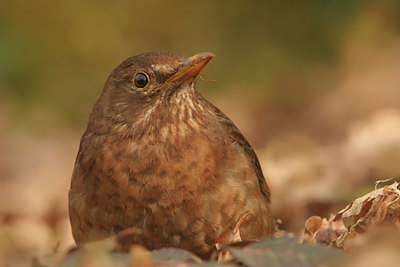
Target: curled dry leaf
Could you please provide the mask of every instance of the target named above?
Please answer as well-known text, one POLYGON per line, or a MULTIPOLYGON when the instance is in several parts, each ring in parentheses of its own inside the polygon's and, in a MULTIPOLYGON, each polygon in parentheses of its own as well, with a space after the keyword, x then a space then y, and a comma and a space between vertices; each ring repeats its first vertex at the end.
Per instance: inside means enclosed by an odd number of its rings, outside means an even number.
POLYGON ((341 220, 343 218, 353 218, 353 224, 350 228, 349 232, 336 240, 333 245, 345 249, 343 250, 348 250, 351 243, 349 241, 358 235, 367 231, 369 227, 384 224, 390 224, 399 227, 400 215, 400 196, 399 183, 395 182, 392 184, 375 190, 355 200, 337 214, 333 219, 335 221, 341 220))
POLYGON ((312 244, 320 244, 329 245, 332 241, 336 239, 344 233, 348 231, 344 224, 342 220, 332 220, 333 216, 328 220, 324 218, 317 216, 313 216, 308 218, 305 225, 305 229, 303 237, 303 243, 312 244))
POLYGON ((315 244, 316 242, 316 234, 322 224, 322 218, 318 216, 312 216, 307 219, 305 224, 305 228, 303 236, 303 243, 310 244, 315 244))
POLYGON ((395 182, 392 184, 375 190, 355 200, 342 210, 335 216, 334 220, 338 220, 342 218, 353 218, 354 223, 353 227, 357 227, 363 223, 367 225, 374 223, 383 222, 389 215, 392 220, 392 222, 398 224, 400 215, 400 196, 399 183, 395 182))
POLYGON ((392 184, 375 190, 353 201, 343 209, 333 216, 328 220, 315 216, 311 217, 306 221, 303 239, 304 243, 329 245, 347 250, 350 249, 352 239, 361 234, 367 231, 369 227, 384 224, 394 225, 399 227, 400 219, 400 186, 397 181, 392 184), (343 218, 350 218, 354 220, 348 231, 343 222, 343 218))
POLYGON ((234 226, 229 228, 222 233, 216 240, 215 242, 215 246, 218 252, 218 261, 233 259, 231 254, 228 250, 222 249, 225 246, 234 243, 242 241, 240 234, 240 227, 244 221, 251 213, 250 211, 245 211, 247 212, 242 213, 234 226))

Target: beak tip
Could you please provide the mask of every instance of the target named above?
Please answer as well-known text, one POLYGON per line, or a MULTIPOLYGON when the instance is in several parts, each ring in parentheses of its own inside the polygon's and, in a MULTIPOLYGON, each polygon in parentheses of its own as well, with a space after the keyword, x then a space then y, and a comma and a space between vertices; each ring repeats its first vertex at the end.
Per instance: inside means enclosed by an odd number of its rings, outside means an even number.
POLYGON ((199 60, 208 60, 208 61, 212 59, 212 58, 216 56, 214 53, 208 52, 202 52, 204 53, 200 53, 194 56, 195 57, 199 60))
POLYGON ((191 57, 187 58, 181 62, 181 66, 177 73, 176 73, 169 79, 164 83, 169 83, 174 81, 178 81, 179 85, 185 81, 189 80, 193 81, 202 70, 213 57, 215 57, 215 54, 208 52, 204 52, 195 55, 191 57))
POLYGON ((198 54, 202 56, 204 57, 207 57, 212 58, 216 56, 214 53, 208 52, 205 52, 198 54))
POLYGON ((209 52, 202 52, 204 53, 200 53, 188 58, 186 58, 183 62, 182 60, 182 65, 184 66, 189 64, 193 64, 193 62, 196 62, 207 61, 207 62, 217 55, 214 54, 209 52))

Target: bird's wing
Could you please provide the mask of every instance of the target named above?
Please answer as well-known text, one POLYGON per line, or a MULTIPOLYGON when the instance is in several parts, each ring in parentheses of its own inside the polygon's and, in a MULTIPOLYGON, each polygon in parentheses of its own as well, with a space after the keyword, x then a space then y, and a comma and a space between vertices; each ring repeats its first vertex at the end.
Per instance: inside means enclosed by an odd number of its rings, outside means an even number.
POLYGON ((268 186, 263 175, 261 167, 258 159, 253 149, 245 138, 241 133, 234 123, 221 111, 210 103, 213 107, 217 116, 219 122, 227 133, 231 141, 240 146, 243 151, 247 156, 256 174, 259 184, 260 190, 264 197, 268 204, 270 201, 270 191, 268 186))

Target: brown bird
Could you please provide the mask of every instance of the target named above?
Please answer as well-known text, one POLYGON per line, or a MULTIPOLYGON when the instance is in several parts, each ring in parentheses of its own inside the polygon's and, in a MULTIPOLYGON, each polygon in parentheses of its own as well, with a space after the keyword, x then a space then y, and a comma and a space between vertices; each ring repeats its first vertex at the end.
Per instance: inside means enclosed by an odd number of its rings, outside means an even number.
POLYGON ((145 53, 125 60, 112 72, 106 82, 101 96, 91 112, 87 129, 82 138, 74 169, 69 196, 69 209, 73 235, 78 247, 85 242, 101 239, 129 228, 139 230, 121 239, 122 248, 127 251, 132 244, 140 244, 150 249, 165 247, 174 247, 186 249, 204 257, 208 257, 218 237, 226 230, 233 227, 240 216, 246 212, 251 214, 240 227, 241 240, 259 239, 269 236, 274 226, 270 205, 270 191, 264 178, 255 152, 231 120, 196 91, 193 81, 214 55, 210 53, 203 53, 187 58, 175 53, 145 53))

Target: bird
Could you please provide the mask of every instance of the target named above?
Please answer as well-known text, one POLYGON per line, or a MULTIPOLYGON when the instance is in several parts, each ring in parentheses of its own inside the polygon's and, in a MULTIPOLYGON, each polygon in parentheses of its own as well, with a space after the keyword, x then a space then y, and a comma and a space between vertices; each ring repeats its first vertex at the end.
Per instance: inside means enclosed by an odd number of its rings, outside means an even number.
POLYGON ((157 249, 165 247, 181 248, 194 253, 203 258, 210 257, 217 239, 228 229, 232 229, 241 215, 250 213, 239 227, 241 240, 257 240, 266 238, 272 235, 275 224, 271 209, 270 190, 262 172, 259 161, 252 147, 232 121, 221 111, 202 96, 195 88, 196 77, 215 55, 206 51, 187 58, 175 52, 148 52, 128 58, 113 70, 105 83, 104 88, 89 117, 88 126, 81 139, 73 171, 69 193, 69 214, 73 236, 78 248, 89 242, 99 240, 134 229, 120 239, 120 249, 127 252, 133 244, 141 245, 148 249, 157 249))

